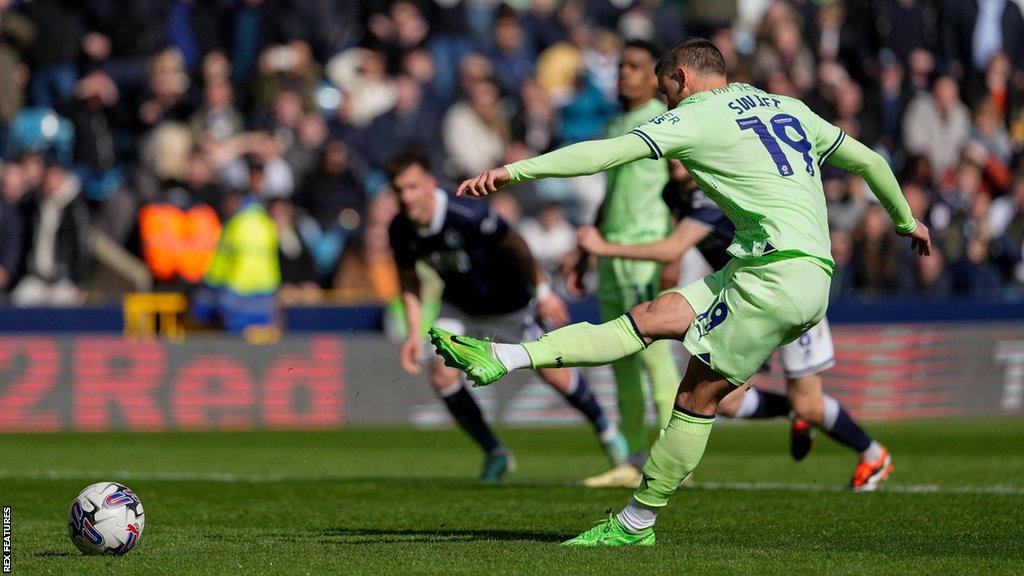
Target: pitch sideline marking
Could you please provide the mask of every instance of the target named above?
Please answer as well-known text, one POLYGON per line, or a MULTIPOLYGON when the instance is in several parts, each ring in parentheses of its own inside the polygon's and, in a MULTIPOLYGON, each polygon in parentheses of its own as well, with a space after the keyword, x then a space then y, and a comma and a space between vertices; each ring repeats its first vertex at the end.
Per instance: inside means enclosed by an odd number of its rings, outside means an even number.
MULTIPOLYGON (((29 480, 38 479, 54 480, 105 477, 115 478, 124 480, 267 484, 291 482, 353 482, 361 479, 352 477, 307 475, 301 476, 274 474, 199 473, 179 472, 149 472, 127 471, 100 472, 78 471, 21 471, 0 469, 0 478, 29 480)), ((698 482, 686 489, 712 491, 746 491, 750 492, 769 491, 835 493, 844 493, 849 491, 841 485, 823 484, 763 482, 698 482)), ((946 486, 930 484, 917 485, 887 484, 878 491, 893 493, 916 494, 987 494, 1024 496, 1024 487, 1014 486, 946 486)), ((568 487, 578 485, 573 482, 549 481, 514 481, 505 485, 516 487, 568 487)), ((428 480, 411 478, 407 481, 428 480)))

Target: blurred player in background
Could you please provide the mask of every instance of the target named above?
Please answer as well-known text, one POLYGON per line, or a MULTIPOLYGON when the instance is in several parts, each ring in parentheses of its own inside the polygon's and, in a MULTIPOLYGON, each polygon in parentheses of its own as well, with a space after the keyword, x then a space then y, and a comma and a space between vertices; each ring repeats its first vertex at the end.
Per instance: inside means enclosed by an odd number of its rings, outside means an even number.
MULTIPOLYGON (((386 168, 401 210, 389 227, 390 240, 400 275, 401 290, 409 336, 401 348, 400 363, 409 374, 419 374, 424 355, 421 320, 420 281, 414 267, 421 260, 435 270, 444 282, 441 308, 436 325, 456 334, 486 334, 501 340, 535 339, 543 334, 539 319, 561 326, 569 319, 565 303, 551 290, 523 239, 484 203, 455 198, 439 188, 426 155, 411 150, 392 157, 386 168)), ((430 382, 458 424, 468 433, 487 454, 481 477, 485 481, 496 481, 515 468, 511 454, 491 429, 458 370, 447 367, 435 356, 429 364, 430 382)), ((592 424, 612 465, 619 465, 628 458, 627 441, 602 410, 579 369, 544 368, 536 373, 557 391, 592 424)))
MULTIPOLYGON (((584 480, 585 485, 592 487, 637 487, 642 479, 641 468, 646 459, 649 443, 645 422, 646 406, 642 372, 646 370, 659 419, 659 429, 668 424, 680 376, 671 352, 671 342, 655 342, 643 351, 612 363, 620 415, 619 425, 629 445, 630 459, 606 472, 584 480)), ((647 243, 664 239, 671 229, 670 213, 659 197, 669 178, 669 165, 665 159, 643 159, 608 170, 605 196, 595 225, 609 241, 627 244, 647 243)), ((666 111, 666 105, 657 97, 658 83, 653 69, 661 52, 647 41, 631 41, 626 43, 620 60, 617 90, 622 111, 611 119, 605 134, 608 138, 618 137, 666 111)), ((602 257, 598 263, 599 278, 598 293, 602 319, 609 322, 642 302, 652 300, 660 291, 661 263, 655 260, 602 257)), ((583 274, 578 270, 574 280, 579 284, 583 274)), ((584 253, 579 260, 585 266, 588 260, 584 253)))
POLYGON ((930 254, 931 242, 927 227, 915 219, 886 160, 820 117, 797 99, 768 93, 744 83, 728 83, 725 59, 714 43, 692 37, 677 43, 660 57, 656 70, 661 92, 666 95, 671 110, 618 138, 584 142, 485 172, 462 183, 457 193, 482 197, 507 185, 542 178, 587 175, 645 158, 678 158, 737 229, 727 252, 732 256, 724 269, 637 306, 615 320, 598 325, 579 323, 554 330, 537 341, 505 344, 452 335, 438 326, 430 330, 432 343, 449 364, 460 367, 477 385, 490 384, 514 369, 607 364, 635 353, 660 339, 680 339, 692 355, 679 388, 670 422, 659 434, 644 465, 642 483, 624 509, 564 544, 570 546, 655 545, 655 519, 686 477, 700 462, 714 423, 717 406, 726 395, 746 383, 777 347, 794 341, 822 320, 826 311, 833 267, 820 170, 825 162, 861 175, 890 215, 899 234, 912 238, 911 247, 922 255, 930 254))
MULTIPOLYGON (((819 427, 835 440, 859 453, 860 457, 849 486, 855 491, 872 491, 887 478, 894 467, 886 447, 871 438, 834 397, 824 394, 821 373, 835 365, 834 346, 827 320, 823 320, 796 340, 779 348, 779 354, 787 385, 787 396, 749 386, 741 387, 724 398, 718 405, 717 414, 729 417, 755 419, 793 416, 791 427, 791 455, 797 461, 802 460, 813 447, 813 425, 819 427)), ((664 199, 678 223, 672 235, 662 240, 645 244, 626 244, 609 241, 594 227, 580 228, 579 235, 580 247, 598 256, 638 259, 666 264, 678 262, 690 247, 696 247, 715 271, 724 268, 730 258, 726 250, 735 235, 735 228, 722 211, 700 189, 688 190, 692 181, 682 164, 673 161, 673 182, 665 188, 664 199)))

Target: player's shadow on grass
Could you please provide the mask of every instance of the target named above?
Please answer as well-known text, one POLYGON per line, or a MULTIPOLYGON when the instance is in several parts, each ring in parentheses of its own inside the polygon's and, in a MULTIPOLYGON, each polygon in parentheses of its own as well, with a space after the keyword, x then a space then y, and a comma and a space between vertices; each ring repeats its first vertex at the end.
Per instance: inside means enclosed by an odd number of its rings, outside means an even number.
POLYGON ((468 542, 495 541, 525 541, 550 543, 564 540, 564 535, 545 532, 494 529, 482 530, 440 528, 436 530, 396 529, 360 529, 332 528, 318 531, 318 542, 325 544, 364 544, 409 543, 468 542))

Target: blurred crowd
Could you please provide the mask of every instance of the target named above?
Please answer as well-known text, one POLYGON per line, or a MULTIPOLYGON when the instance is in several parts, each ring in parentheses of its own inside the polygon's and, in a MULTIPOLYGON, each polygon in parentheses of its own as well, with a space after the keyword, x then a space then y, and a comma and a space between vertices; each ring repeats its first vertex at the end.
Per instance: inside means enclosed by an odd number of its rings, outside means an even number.
MULTIPOLYGON (((890 159, 916 215, 931 226, 940 248, 931 258, 913 259, 861 179, 834 170, 824 174, 839 297, 923 293, 935 296, 1022 297, 1024 233, 1024 18, 1015 0, 687 0, 89 0, 0 0, 0 142, 3 158, 0 203, 0 289, 14 305, 73 304, 91 296, 138 288, 140 275, 151 279, 157 289, 207 289, 263 299, 269 294, 291 303, 317 302, 327 291, 386 301, 397 291, 385 227, 396 210, 382 170, 388 156, 412 146, 428 150, 445 185, 478 171, 600 135, 616 109, 617 58, 624 39, 643 38, 665 47, 688 34, 706 35, 724 51, 732 79, 803 99, 817 112, 890 159)), ((541 181, 493 198, 497 209, 521 231, 543 265, 557 276, 574 247, 574 225, 592 222, 604 192, 601 176, 563 181, 541 181)))

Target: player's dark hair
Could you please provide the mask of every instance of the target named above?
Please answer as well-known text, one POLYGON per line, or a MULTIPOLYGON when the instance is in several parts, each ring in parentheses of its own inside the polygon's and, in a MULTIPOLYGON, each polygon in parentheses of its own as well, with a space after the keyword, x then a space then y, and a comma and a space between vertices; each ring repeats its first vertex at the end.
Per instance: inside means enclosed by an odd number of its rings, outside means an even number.
POLYGON ((728 73, 724 57, 721 52, 713 43, 706 39, 697 37, 691 37, 678 42, 670 48, 662 55, 657 64, 655 70, 657 74, 667 73, 679 66, 684 66, 702 74, 724 76, 728 73))
POLYGON ((431 162, 429 157, 424 151, 417 149, 407 149, 392 156, 385 165, 385 170, 388 176, 389 180, 393 180, 396 176, 412 166, 419 166, 428 173, 431 169, 431 162))
POLYGON ((641 39, 631 39, 625 42, 623 49, 631 49, 629 48, 638 49, 647 52, 654 61, 657 62, 661 56, 661 49, 653 43, 649 41, 641 39))

